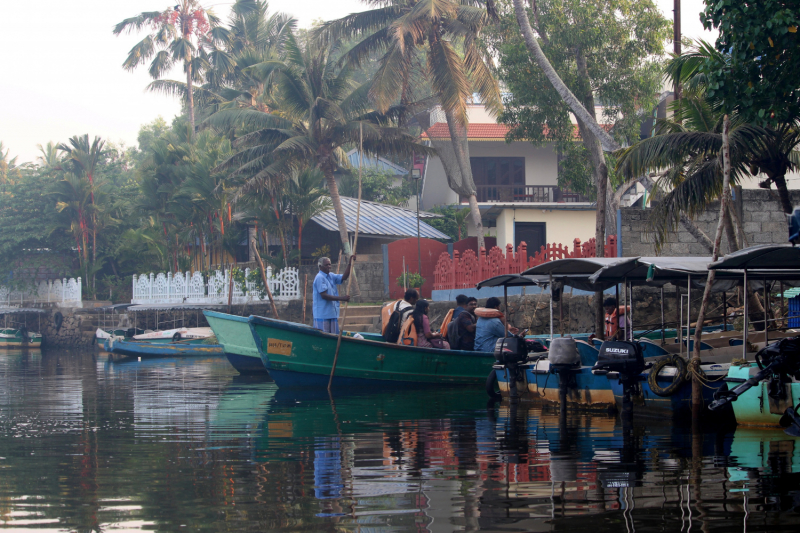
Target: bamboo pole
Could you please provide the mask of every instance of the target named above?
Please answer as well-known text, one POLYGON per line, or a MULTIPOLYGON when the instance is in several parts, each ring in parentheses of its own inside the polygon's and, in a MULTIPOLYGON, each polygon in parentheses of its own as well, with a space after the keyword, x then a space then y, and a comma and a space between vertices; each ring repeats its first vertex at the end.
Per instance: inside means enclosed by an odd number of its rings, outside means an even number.
POLYGON ((303 307, 303 323, 304 325, 306 321, 306 317, 307 295, 307 288, 308 274, 305 274, 304 281, 303 307))
MULTIPOLYGON (((362 173, 363 151, 363 123, 359 123, 360 140, 359 153, 359 169, 357 214, 354 241, 352 253, 351 257, 356 255, 359 232, 361 203, 362 199, 362 173)), ((332 382, 335 372, 342 338, 344 322, 346 318, 349 301, 345 301, 344 308, 342 312, 342 323, 339 327, 339 330, 334 358, 327 388, 330 394, 332 382)), ((351 264, 351 270, 348 279, 347 294, 349 297, 351 285, 354 275, 354 269, 351 264)))
MULTIPOLYGON (((702 403, 702 384, 700 380, 699 373, 702 331, 705 312, 711 293, 712 286, 715 279, 715 270, 709 270, 702 300, 697 319, 697 324, 694 339, 694 349, 690 367, 693 378, 692 383, 692 418, 694 424, 698 419, 702 403)), ((711 262, 717 261, 718 257, 725 217, 728 216, 727 206, 730 200, 730 175, 731 171, 729 138, 730 132, 730 121, 726 114, 723 121, 722 142, 723 168, 723 189, 720 201, 720 213, 714 243, 711 262)))
POLYGON ((274 302, 273 296, 269 287, 268 281, 266 275, 266 273, 262 259, 257 249, 255 238, 253 238, 251 242, 255 256, 259 265, 262 278, 271 306, 274 315, 276 319, 280 319, 279 318, 278 312, 274 302))

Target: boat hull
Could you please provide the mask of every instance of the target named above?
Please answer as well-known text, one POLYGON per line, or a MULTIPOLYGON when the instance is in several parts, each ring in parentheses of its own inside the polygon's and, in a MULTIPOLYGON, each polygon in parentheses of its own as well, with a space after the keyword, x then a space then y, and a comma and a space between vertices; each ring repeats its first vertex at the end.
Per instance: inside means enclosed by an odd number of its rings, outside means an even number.
POLYGON ((261 356, 252 334, 247 318, 233 315, 205 310, 204 314, 218 341, 224 348, 225 354, 232 366, 242 374, 268 374, 267 369, 262 361, 261 356))
POLYGON ((29 338, 24 338, 17 329, 5 329, 0 332, 0 349, 17 348, 37 348, 41 347, 42 341, 42 336, 37 333, 29 333, 29 338))
MULTIPOLYGON (((768 381, 763 381, 748 390, 731 403, 737 424, 747 426, 780 427, 779 421, 786 408, 800 403, 800 383, 796 382, 787 384, 786 391, 786 400, 778 401, 768 395, 768 381)), ((747 366, 731 366, 728 373, 728 377, 737 380, 747 379, 759 371, 757 365, 753 364, 747 366)), ((731 389, 739 383, 730 383, 731 389)))
MULTIPOLYGON (((601 411, 614 411, 616 407, 614 396, 607 378, 591 374, 591 366, 584 366, 571 373, 573 377, 567 378, 563 375, 549 372, 549 361, 545 359, 537 362, 523 365, 520 375, 523 379, 517 383, 517 390, 520 400, 558 406, 560 404, 559 393, 561 379, 567 379, 567 404, 570 409, 601 411)), ((506 368, 498 366, 495 371, 501 396, 506 397, 510 396, 511 390, 510 373, 506 368)))
POLYGON ((169 357, 223 355, 224 351, 222 345, 202 344, 188 344, 180 343, 172 344, 141 342, 131 341, 116 339, 108 339, 104 344, 105 351, 114 354, 130 357, 169 357))
MULTIPOLYGON (((334 379, 336 385, 362 384, 372 382, 380 382, 483 385, 494 361, 493 355, 488 353, 411 347, 343 336, 334 379)), ((327 382, 331 370, 336 349, 337 336, 303 325, 251 315, 249 319, 252 334, 265 365, 279 387, 309 386, 327 382)))
MULTIPOLYGON (((639 385, 641 389, 641 395, 634 398, 634 411, 636 415, 690 420, 692 411, 692 381, 685 381, 672 396, 659 396, 652 391, 647 381, 647 373, 642 373, 639 378, 639 385)), ((727 369, 727 365, 703 365, 702 369, 710 379, 702 388, 703 405, 702 412, 706 414, 711 413, 707 408, 714 400, 713 396, 721 387, 726 386, 725 382, 721 379, 727 369)), ((611 375, 607 378, 611 386, 617 407, 622 409, 623 393, 623 387, 618 377, 611 375)), ((660 386, 665 388, 670 385, 673 377, 660 374, 657 382, 660 386)), ((732 412, 728 409, 721 412, 717 411, 714 416, 721 420, 732 417, 732 412)))

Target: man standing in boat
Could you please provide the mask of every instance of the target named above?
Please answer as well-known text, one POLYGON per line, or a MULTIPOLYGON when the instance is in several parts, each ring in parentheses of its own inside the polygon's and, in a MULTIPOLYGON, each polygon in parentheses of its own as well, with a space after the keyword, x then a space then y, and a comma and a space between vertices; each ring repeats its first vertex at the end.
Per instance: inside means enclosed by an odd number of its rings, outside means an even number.
POLYGON ((313 303, 312 307, 314 328, 330 333, 339 334, 339 326, 338 322, 340 303, 350 301, 350 295, 339 296, 338 286, 349 278, 352 265, 357 255, 352 254, 343 275, 331 273, 331 262, 329 258, 321 257, 318 261, 319 271, 313 282, 313 303))

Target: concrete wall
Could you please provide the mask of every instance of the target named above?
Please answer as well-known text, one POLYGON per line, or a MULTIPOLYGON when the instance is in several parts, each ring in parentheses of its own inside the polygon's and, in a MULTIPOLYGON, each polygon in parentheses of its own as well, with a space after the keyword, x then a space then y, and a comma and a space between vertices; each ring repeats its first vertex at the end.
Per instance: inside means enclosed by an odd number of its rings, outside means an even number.
MULTIPOLYGON (((384 268, 382 259, 378 261, 357 261, 355 267, 356 275, 361 293, 360 297, 356 297, 351 301, 360 303, 367 302, 381 302, 384 298, 384 268)), ((308 306, 312 300, 312 287, 313 281, 319 270, 316 264, 302 267, 299 273, 299 279, 302 293, 307 274, 306 295, 308 306)), ((340 289, 340 294, 345 294, 347 281, 340 289)), ((338 264, 334 263, 332 267, 332 272, 336 273, 338 264)), ((342 263, 339 273, 343 273, 346 265, 342 263)), ((371 259, 383 256, 372 255, 371 259)), ((336 261, 336 256, 331 260, 336 261)))
POLYGON ((91 309, 73 308, 52 308, 48 313, 41 315, 41 332, 43 336, 43 347, 48 348, 76 349, 91 347, 94 342, 95 318, 91 313, 91 309), (55 313, 61 313, 63 319, 60 327, 56 327, 55 313))
MULTIPOLYGON (((773 243, 780 244, 788 242, 788 231, 785 214, 780 210, 776 192, 762 189, 743 189, 739 210, 748 243, 752 245, 773 243)), ((652 209, 627 208, 621 210, 622 248, 624 256, 655 256, 656 252, 652 235, 648 234, 648 219, 652 209)), ((678 226, 678 231, 670 236, 659 255, 668 256, 710 256, 709 252, 702 246, 682 226, 678 226)), ((719 211, 719 202, 713 202, 706 211, 695 218, 697 224, 712 240, 715 235, 719 211)), ((800 191, 789 191, 794 205, 800 204, 800 191)), ((723 234, 722 252, 728 252, 727 239, 723 234)))
POLYGON ((500 247, 504 247, 509 243, 513 245, 515 241, 514 222, 544 222, 546 226, 546 242, 563 244, 572 247, 573 240, 578 237, 582 243, 593 237, 595 232, 595 210, 591 208, 577 210, 571 209, 567 210, 549 209, 524 208, 522 209, 505 209, 498 217, 496 221, 497 242, 500 247))

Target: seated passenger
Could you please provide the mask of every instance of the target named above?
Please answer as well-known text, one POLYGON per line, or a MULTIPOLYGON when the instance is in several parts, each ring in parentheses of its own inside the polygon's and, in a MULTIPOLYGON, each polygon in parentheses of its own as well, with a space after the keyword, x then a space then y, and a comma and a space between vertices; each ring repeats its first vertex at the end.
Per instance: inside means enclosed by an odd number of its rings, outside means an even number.
POLYGON ((474 351, 476 324, 476 318, 474 314, 477 304, 477 299, 474 297, 466 297, 462 311, 453 321, 453 325, 448 330, 448 339, 452 349, 474 351))
POLYGON ((466 310, 466 308, 468 297, 462 294, 456 295, 456 306, 453 311, 452 320, 456 320, 460 314, 466 310))
POLYGON ((442 335, 442 337, 449 340, 448 333, 448 328, 465 309, 467 297, 466 295, 461 294, 456 297, 457 306, 453 309, 449 310, 443 319, 439 330, 442 335))
POLYGON ((419 297, 417 290, 410 289, 405 292, 404 299, 389 303, 384 306, 381 312, 382 328, 382 334, 387 342, 397 342, 402 326, 410 316, 419 297))
POLYGON ((605 312, 605 340, 625 340, 625 331, 629 332, 627 337, 632 338, 632 333, 630 325, 630 321, 627 315, 625 307, 619 307, 616 298, 611 297, 604 300, 603 305, 605 312))
POLYGON ((432 332, 430 326, 428 315, 429 303, 425 300, 419 300, 416 304, 412 316, 418 339, 417 344, 418 347, 438 348, 450 349, 449 343, 443 339, 440 332, 432 332))
MULTIPOLYGON (((500 302, 500 298, 492 297, 488 299, 484 308, 477 308, 475 312, 477 319, 474 346, 474 351, 489 352, 493 352, 497 339, 505 337, 507 327, 503 313, 499 310, 500 302)), ((510 333, 515 334, 519 332, 518 328, 508 327, 510 333)))

